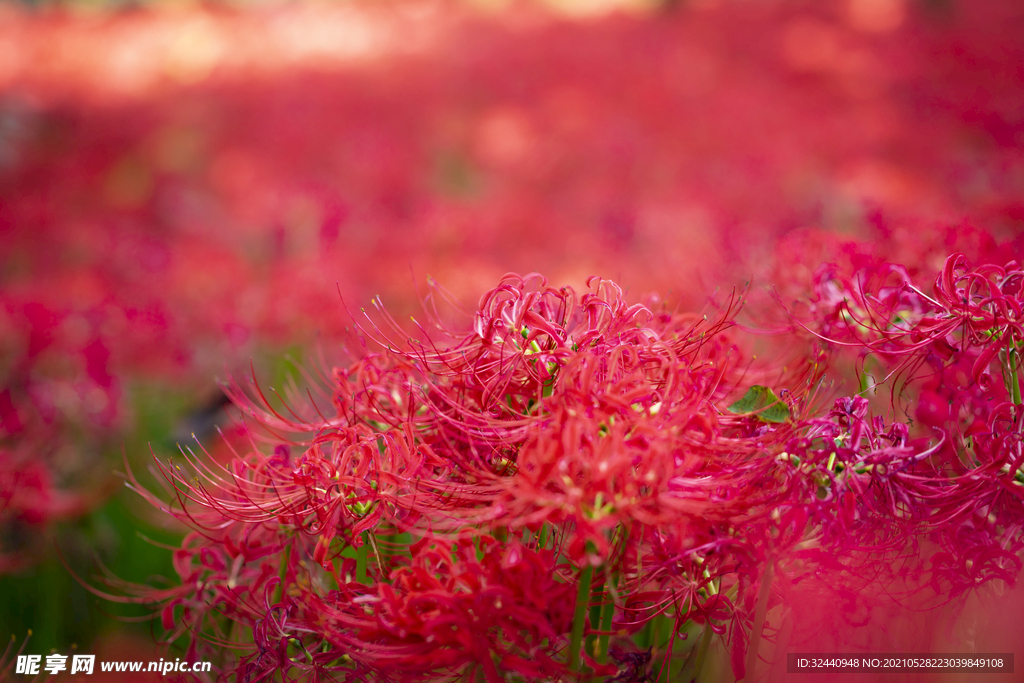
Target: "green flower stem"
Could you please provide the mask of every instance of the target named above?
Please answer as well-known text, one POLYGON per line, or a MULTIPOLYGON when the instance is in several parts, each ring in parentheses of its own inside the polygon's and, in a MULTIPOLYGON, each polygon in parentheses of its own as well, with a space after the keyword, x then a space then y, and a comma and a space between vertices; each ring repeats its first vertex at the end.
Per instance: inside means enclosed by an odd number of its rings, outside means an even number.
MULTIPOLYGON (((596 582, 593 582, 593 587, 591 595, 589 613, 589 621, 591 630, 598 630, 601 619, 602 602, 604 591, 604 577, 602 573, 596 582)), ((590 657, 595 657, 594 644, 597 637, 593 634, 586 635, 585 646, 585 650, 590 657)))
POLYGON ((765 621, 768 601, 770 595, 773 576, 773 567, 770 560, 761 578, 761 582, 749 646, 747 653, 745 680, 753 680, 754 670, 758 660, 758 647, 765 621))
POLYGON ((355 581, 361 584, 367 584, 367 563, 368 545, 367 532, 362 532, 362 544, 356 549, 356 564, 355 581))
POLYGON ((709 622, 705 627, 697 652, 694 668, 693 681, 699 680, 706 658, 707 653, 709 648, 713 631, 709 622))
POLYGON ((577 598, 569 649, 569 666, 572 671, 582 671, 580 652, 585 622, 588 614, 588 601, 590 596, 593 567, 588 564, 582 571, 578 588, 577 598))
POLYGON ((340 555, 333 558, 331 562, 333 569, 333 576, 335 580, 335 587, 340 590, 345 582, 345 578, 342 572, 342 559, 340 555))
POLYGON ((662 675, 668 668, 668 677, 666 681, 670 682, 675 680, 672 674, 672 652, 677 631, 676 626, 676 622, 665 618, 666 623, 670 630, 665 653, 658 675, 656 679, 656 683, 662 680, 662 675))
POLYGON ((1008 355, 1008 359, 1010 367, 1011 377, 1011 391, 1013 404, 1018 406, 1022 404, 1022 399, 1020 385, 1018 377, 1018 355, 1015 349, 1011 349, 1008 355))
POLYGON ((646 649, 652 646, 652 621, 648 620, 645 624, 637 636, 637 645, 641 648, 646 649))
POLYGON ((545 522, 543 522, 539 534, 538 545, 538 549, 543 549, 546 547, 548 538, 548 524, 545 522))
POLYGON ((657 669, 658 675, 655 680, 660 680, 660 675, 664 666, 665 656, 661 651, 665 628, 664 627, 667 623, 667 618, 662 614, 655 615, 651 622, 651 639, 649 645, 652 649, 652 672, 657 669))
POLYGON ((279 582, 274 592, 274 596, 273 600, 275 604, 281 602, 284 593, 283 591, 288 569, 290 563, 291 543, 289 539, 289 543, 285 547, 279 566, 279 582))
MULTIPOLYGON (((600 625, 600 629, 603 633, 599 637, 599 645, 596 659, 600 664, 605 664, 607 660, 610 634, 615 607, 614 602, 609 594, 607 602, 603 605, 600 625)), ((616 583, 617 576, 611 580, 613 585, 616 583)))
POLYGON ((377 564, 379 576, 386 579, 387 573, 384 556, 381 551, 375 534, 369 531, 366 531, 366 539, 369 543, 374 553, 375 559, 377 564))

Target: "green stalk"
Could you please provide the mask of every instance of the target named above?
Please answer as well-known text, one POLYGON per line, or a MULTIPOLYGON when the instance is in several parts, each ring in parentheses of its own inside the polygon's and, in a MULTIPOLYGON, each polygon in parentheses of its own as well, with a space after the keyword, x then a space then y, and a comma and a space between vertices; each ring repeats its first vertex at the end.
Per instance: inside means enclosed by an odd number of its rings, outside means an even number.
POLYGON ((342 559, 340 555, 333 558, 331 561, 333 569, 333 575, 335 579, 336 588, 340 590, 344 582, 344 576, 342 572, 342 559))
POLYGON ((645 649, 652 646, 652 639, 651 634, 652 624, 652 620, 648 620, 637 636, 637 644, 640 648, 645 649))
MULTIPOLYGON (((598 653, 596 658, 599 663, 606 664, 608 654, 610 633, 615 607, 614 602, 609 595, 608 601, 603 605, 600 625, 600 629, 603 633, 599 637, 598 653)), ((616 579, 613 577, 612 584, 616 583, 616 579)))
POLYGON ((547 543, 548 531, 548 526, 546 522, 543 522, 539 534, 538 549, 542 549, 546 548, 547 543))
POLYGON ((355 581, 361 584, 367 584, 367 561, 368 547, 367 532, 362 532, 362 544, 356 549, 356 564, 355 581))
POLYGON ((745 679, 752 681, 755 667, 758 660, 758 648, 766 616, 768 600, 770 596, 773 573, 772 563, 769 562, 761 578, 761 582, 750 641, 747 654, 745 679))
POLYGON ((675 621, 669 621, 666 619, 670 629, 669 637, 664 658, 662 662, 656 682, 661 681, 661 677, 667 667, 669 674, 668 679, 669 683, 673 680, 672 671, 672 653, 677 630, 676 628, 677 624, 675 621))
POLYGON ((1020 385, 1018 378, 1017 358, 1018 354, 1014 348, 1008 352, 1008 359, 1010 367, 1011 377, 1011 391, 1013 404, 1018 406, 1022 404, 1022 399, 1020 385))
POLYGON ((593 567, 588 564, 582 571, 578 588, 577 598, 569 649, 569 666, 572 671, 582 671, 582 664, 580 658, 580 652, 585 622, 588 615, 588 601, 590 596, 593 567))
MULTIPOLYGON (((597 630, 601 620, 602 602, 602 595, 604 592, 604 581, 603 576, 594 584, 591 596, 589 614, 589 622, 592 630, 597 630)), ((595 657, 594 644, 596 638, 595 634, 591 634, 586 636, 585 649, 590 657, 595 657)))
POLYGON ((275 604, 280 602, 283 596, 283 590, 288 568, 290 561, 291 547, 291 543, 285 546, 284 552, 279 567, 279 582, 274 592, 274 602, 275 604))
POLYGON ((713 631, 709 622, 705 627, 698 649, 694 669, 693 680, 697 681, 700 677, 706 658, 707 653, 709 648, 713 631))
POLYGON ((394 536, 390 534, 375 539, 374 549, 379 557, 378 563, 381 567, 381 572, 387 572, 384 568, 386 562, 389 568, 391 564, 391 557, 393 554, 393 542, 394 536))
POLYGON ((367 539, 371 547, 374 552, 375 558, 378 568, 379 573, 382 578, 386 578, 387 574, 384 558, 380 549, 376 536, 373 532, 367 531, 366 541, 367 539))

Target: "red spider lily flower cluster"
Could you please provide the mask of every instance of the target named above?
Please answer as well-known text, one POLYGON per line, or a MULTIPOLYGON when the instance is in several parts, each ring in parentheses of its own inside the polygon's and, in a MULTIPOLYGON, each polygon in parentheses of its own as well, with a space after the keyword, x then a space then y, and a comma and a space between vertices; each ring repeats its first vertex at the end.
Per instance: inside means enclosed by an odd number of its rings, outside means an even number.
MULTIPOLYGON (((299 344, 332 332, 335 282, 353 299, 381 290, 397 301, 408 262, 442 276, 462 293, 477 293, 507 269, 537 269, 572 282, 587 272, 617 272, 637 287, 699 292, 699 282, 744 277, 774 240, 804 225, 859 230, 905 255, 957 251, 988 257, 986 230, 951 245, 932 227, 901 243, 887 225, 911 212, 923 222, 966 214, 998 231, 1014 228, 1022 213, 1019 79, 1021 16, 1012 0, 952 3, 943 11, 896 2, 889 23, 866 22, 855 1, 749 6, 734 3, 577 23, 536 10, 526 22, 488 18, 459 5, 424 10, 435 36, 412 48, 399 27, 419 13, 361 6, 338 11, 308 6, 251 14, 197 7, 168 13, 158 8, 82 22, 57 10, 38 13, 5 7, 0 42, 11 45, 0 72, 0 446, 0 521, 10 562, 44 523, 79 513, 103 492, 79 483, 101 479, 103 456, 132 427, 132 387, 160 381, 190 391, 263 344, 299 344), (295 38, 305 25, 341 36, 317 51, 295 38), (40 492, 24 515, 9 487, 31 480, 40 492), (207 36, 205 57, 180 51, 182 30, 207 36), (125 36, 155 42, 124 60, 125 36), (52 53, 55 43, 79 48, 52 53)), ((831 252, 806 263, 839 258, 831 252)))
POLYGON ((47 324, 43 323, 31 336, 25 356, 17 359, 7 378, 11 383, 0 390, 0 526, 4 531, 0 546, 0 574, 15 572, 30 566, 48 551, 44 536, 35 532, 42 524, 76 518, 110 492, 98 471, 100 459, 94 450, 79 448, 82 443, 100 444, 113 424, 120 390, 118 381, 107 372, 105 347, 98 341, 91 342, 77 355, 64 359, 80 367, 80 376, 52 381, 45 363, 38 363, 38 355, 48 344, 47 324))
POLYGON ((829 276, 819 279, 818 298, 821 331, 854 346, 861 354, 862 373, 871 368, 879 375, 894 378, 890 394, 903 411, 911 403, 923 434, 930 432, 942 435, 942 441, 929 457, 929 468, 947 477, 922 478, 918 473, 906 479, 900 515, 925 515, 944 551, 934 558, 936 575, 952 580, 957 593, 994 576, 1012 581, 1022 564, 1017 552, 1024 546, 1020 516, 1024 510, 1024 464, 1019 350, 1021 346, 1022 274, 1016 261, 1000 266, 987 263, 971 269, 964 254, 949 255, 930 296, 913 285, 904 271, 888 265, 883 272, 862 272, 845 283, 829 276), (928 501, 923 511, 917 503, 928 501))
MULTIPOLYGON (((768 610, 781 601, 780 588, 824 568, 836 571, 836 589, 854 591, 856 583, 893 579, 956 593, 995 578, 1015 580, 1024 546, 1018 399, 989 411, 988 427, 959 436, 952 428, 916 436, 908 425, 873 416, 864 396, 843 397, 821 410, 827 353, 810 345, 801 369, 779 371, 753 363, 735 326, 736 298, 707 315, 675 313, 654 299, 630 306, 615 283, 593 278, 585 295, 534 276, 509 275, 482 298, 468 332, 457 333, 435 319, 412 339, 392 318, 360 328, 364 347, 353 364, 332 371, 330 402, 294 399, 284 407, 232 384, 233 399, 262 427, 252 445, 223 466, 189 454, 186 469, 163 463, 171 504, 133 484, 146 497, 195 529, 174 555, 181 586, 158 590, 122 585, 130 600, 159 601, 169 641, 189 634, 192 658, 229 648, 224 673, 255 681, 278 677, 347 680, 566 680, 597 675, 616 681, 642 681, 699 669, 713 633, 727 639, 736 677, 755 666, 768 610), (971 452, 955 469, 945 456, 952 443, 971 452), (692 628, 704 634, 696 644, 684 642, 692 628)), ((1015 354, 1012 326, 970 333, 969 324, 1014 325, 981 313, 1016 309, 991 295, 1020 280, 1012 269, 965 270, 962 257, 952 256, 931 297, 918 290, 896 266, 897 285, 847 291, 823 277, 814 306, 820 330, 875 355, 925 354, 951 360, 944 350, 996 359, 982 340, 1015 354), (975 273, 994 286, 981 294, 975 273)))
POLYGON ((935 290, 925 286, 950 252, 984 264, 1019 258, 1021 241, 997 245, 995 235, 1016 235, 1024 212, 1020 13, 1013 0, 886 4, 896 12, 880 24, 864 17, 865 1, 709 4, 578 23, 532 9, 508 22, 447 5, 395 14, 437 33, 413 47, 378 8, 275 7, 249 15, 223 8, 148 9, 82 22, 56 11, 1 10, 0 98, 0 574, 24 570, 51 551, 46 524, 78 516, 103 498, 104 461, 133 427, 133 388, 157 382, 196 394, 213 373, 262 348, 342 335, 335 284, 353 301, 378 290, 407 309, 403 275, 410 262, 474 296, 508 269, 541 270, 560 282, 608 271, 644 291, 673 289, 690 311, 702 286, 756 275, 799 300, 814 292, 801 327, 767 353, 730 326, 731 308, 704 317, 628 305, 610 284, 581 296, 512 278, 484 299, 470 333, 424 332, 417 345, 391 329, 331 376, 324 400, 277 414, 242 397, 271 441, 192 467, 207 483, 176 482, 173 512, 194 527, 175 559, 181 585, 138 597, 161 600, 169 639, 194 633, 192 656, 238 645, 225 671, 426 679, 514 671, 529 679, 565 679, 590 669, 622 683, 699 669, 712 633, 728 642, 739 673, 778 627, 771 613, 791 585, 827 566, 837 592, 849 595, 869 579, 952 593, 1016 574, 1020 538, 1019 297, 1013 266, 968 269, 955 259, 935 290), (555 596, 569 611, 523 616, 539 595, 555 596), (344 37, 310 51, 301 26, 344 37), (779 238, 789 249, 762 278, 763 256, 779 238), (728 410, 775 394, 752 388, 771 387, 786 405, 728 410), (833 394, 816 382, 821 375, 855 380, 833 394), (181 29, 212 49, 182 54, 181 29), (130 60, 141 35, 158 39, 130 60))

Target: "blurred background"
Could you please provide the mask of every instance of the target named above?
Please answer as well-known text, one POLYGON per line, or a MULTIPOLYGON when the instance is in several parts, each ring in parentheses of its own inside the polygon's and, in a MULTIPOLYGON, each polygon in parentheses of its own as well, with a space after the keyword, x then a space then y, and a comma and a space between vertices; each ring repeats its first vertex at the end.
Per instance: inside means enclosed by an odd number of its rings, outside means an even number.
POLYGON ((216 456, 227 451, 215 428, 236 439, 217 379, 253 372, 264 386, 279 386, 305 367, 340 360, 337 341, 353 311, 378 296, 398 318, 418 311, 417 289, 431 276, 469 307, 507 271, 541 272, 554 283, 581 286, 592 273, 615 279, 635 298, 655 291, 685 307, 699 307, 718 290, 799 286, 822 260, 851 249, 880 252, 930 279, 953 247, 981 256, 996 242, 1018 248, 1024 224, 1024 4, 1011 0, 329 0, 278 1, 100 0, 0 4, 0 638, 30 639, 29 653, 71 648, 108 658, 141 659, 156 647, 145 610, 101 601, 73 579, 108 572, 129 581, 175 580, 169 549, 184 533, 125 487, 117 473, 129 466, 143 478, 153 455, 166 459, 195 436, 216 456))

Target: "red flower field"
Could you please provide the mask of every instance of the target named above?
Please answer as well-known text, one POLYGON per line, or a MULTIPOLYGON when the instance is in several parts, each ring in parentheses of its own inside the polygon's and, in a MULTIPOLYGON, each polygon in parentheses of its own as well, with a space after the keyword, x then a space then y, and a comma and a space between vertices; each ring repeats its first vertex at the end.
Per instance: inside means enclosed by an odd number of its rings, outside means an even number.
MULTIPOLYGON (((0 622, 13 644, 0 659, 0 675, 23 681, 25 654, 78 651, 111 658, 213 662, 211 671, 181 680, 282 681, 763 681, 832 675, 787 673, 787 653, 926 655, 1012 654, 1024 596, 1015 588, 1024 555, 1024 422, 1020 372, 1024 347, 1024 11, 1012 0, 687 1, 670 3, 414 2, 0 6, 0 622)), ((969 670, 844 673, 844 680, 974 680, 969 670)))

